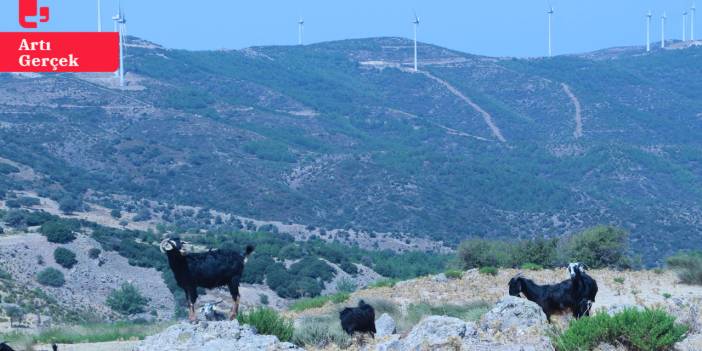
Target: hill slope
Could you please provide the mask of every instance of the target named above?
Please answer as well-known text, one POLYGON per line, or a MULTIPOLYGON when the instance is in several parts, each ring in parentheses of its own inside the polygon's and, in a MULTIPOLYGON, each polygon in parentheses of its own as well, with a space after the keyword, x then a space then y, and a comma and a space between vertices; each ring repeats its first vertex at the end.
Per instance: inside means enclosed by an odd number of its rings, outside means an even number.
POLYGON ((99 75, 0 76, 0 163, 14 165, 1 167, 0 190, 32 190, 74 206, 87 199, 110 208, 140 212, 186 228, 199 224, 174 212, 172 204, 194 205, 258 219, 302 224, 330 229, 355 229, 426 236, 452 244, 469 235, 513 238, 563 234, 598 224, 615 224, 631 230, 634 247, 650 264, 682 247, 702 247, 700 238, 702 173, 702 87, 699 46, 643 54, 636 50, 613 50, 549 59, 504 59, 474 56, 426 44, 420 46, 420 73, 409 71, 410 41, 395 37, 332 42, 300 47, 259 47, 236 51, 192 52, 166 49, 132 37, 128 53, 128 90, 118 90, 108 84, 112 79, 99 75), (142 198, 169 205, 149 209, 142 198))

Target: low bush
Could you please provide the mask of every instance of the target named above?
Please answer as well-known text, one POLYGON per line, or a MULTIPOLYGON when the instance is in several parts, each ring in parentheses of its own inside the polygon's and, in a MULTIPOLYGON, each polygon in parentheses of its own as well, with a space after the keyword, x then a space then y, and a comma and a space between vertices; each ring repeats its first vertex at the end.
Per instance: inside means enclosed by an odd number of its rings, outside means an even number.
POLYGON ((489 309, 489 304, 482 302, 461 305, 452 304, 434 305, 426 303, 410 304, 407 309, 406 315, 398 317, 398 330, 403 331, 408 330, 415 325, 425 317, 434 315, 458 318, 467 321, 478 321, 489 309))
POLYGON ((333 344, 340 348, 344 349, 350 346, 352 342, 351 338, 342 330, 339 320, 338 315, 328 315, 324 316, 316 316, 303 318, 294 332, 292 341, 296 344, 302 347, 308 347, 325 348, 333 344))
POLYGON ((65 278, 62 272, 54 268, 46 268, 38 273, 36 278, 39 283, 46 286, 55 287, 62 287, 65 283, 65 278))
POLYGON ((101 253, 101 250, 97 248, 91 248, 90 250, 89 248, 88 254, 89 258, 94 259, 100 258, 99 257, 101 253))
POLYGON ((293 326, 293 322, 284 317, 280 316, 275 310, 267 307, 260 307, 247 312, 241 313, 238 315, 237 320, 242 324, 247 324, 253 326, 259 334, 268 335, 275 335, 281 341, 287 342, 292 340, 294 328, 293 326))
POLYGON ((523 270, 528 270, 537 271, 542 270, 545 268, 542 266, 537 264, 531 263, 524 263, 526 264, 522 264, 520 268, 523 270))
POLYGON ((386 279, 381 279, 377 280, 370 284, 369 283, 369 288, 379 288, 388 287, 392 288, 393 287, 401 280, 397 279, 394 279, 388 278, 386 279))
POLYGON ((126 283, 121 286, 120 289, 113 290, 108 296, 106 303, 112 310, 123 315, 132 315, 146 312, 146 306, 149 301, 149 299, 143 296, 135 286, 131 284, 126 283))
POLYGON ((667 264, 672 270, 676 272, 681 282, 687 284, 691 284, 702 285, 702 252, 690 252, 688 253, 680 253, 667 259, 667 264))
POLYGON ((340 292, 335 294, 322 296, 311 298, 307 298, 296 301, 290 306, 290 310, 297 312, 303 311, 309 309, 322 307, 330 302, 336 304, 346 302, 350 297, 349 293, 344 292, 340 292))
POLYGON ((489 267, 482 267, 479 269, 479 273, 481 274, 495 276, 497 275, 499 271, 498 270, 496 267, 492 267, 488 266, 489 267))
POLYGON ((67 269, 71 269, 74 265, 78 263, 75 253, 70 250, 65 248, 60 247, 55 250, 53 254, 55 262, 63 267, 67 269))
POLYGON ((452 279, 461 279, 463 275, 464 272, 460 270, 451 269, 449 270, 448 270, 444 273, 447 278, 452 279))
POLYGON ((357 290, 358 286, 355 281, 349 278, 342 278, 337 281, 336 286, 338 292, 349 293, 351 293, 357 290))
POLYGON ((612 316, 605 313, 600 313, 592 317, 572 321, 568 329, 558 335, 552 337, 555 346, 558 351, 572 351, 591 350, 601 343, 621 344, 632 350, 654 351, 670 349, 674 344, 683 340, 688 328, 684 325, 676 324, 674 317, 661 310, 651 309, 641 310, 629 309, 612 316))

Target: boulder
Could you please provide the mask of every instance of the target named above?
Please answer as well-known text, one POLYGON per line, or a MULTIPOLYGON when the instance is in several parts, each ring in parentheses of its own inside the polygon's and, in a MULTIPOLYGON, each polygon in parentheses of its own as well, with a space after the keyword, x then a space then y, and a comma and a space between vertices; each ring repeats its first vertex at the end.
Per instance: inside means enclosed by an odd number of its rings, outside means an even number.
POLYGON ((384 313, 375 321, 376 331, 376 336, 380 337, 391 335, 396 333, 396 323, 394 319, 386 313, 384 313))
POLYGON ((674 350, 677 351, 697 351, 702 350, 702 334, 695 334, 689 335, 686 339, 679 343, 675 345, 674 350))
POLYGON ((200 322, 196 324, 192 324, 185 322, 174 325, 159 334, 148 337, 136 347, 136 351, 232 351, 241 350, 280 351, 284 350, 305 351, 287 342, 280 342, 277 337, 268 335, 257 335, 254 329, 247 325, 241 326, 237 321, 225 322, 200 322))
POLYGON ((547 319, 540 306, 526 299, 512 296, 507 296, 501 300, 488 312, 482 318, 480 324, 482 330, 489 333, 494 334, 497 332, 504 334, 522 335, 527 330, 532 330, 541 331, 546 328, 548 324, 547 319))
POLYGON ((623 312, 625 310, 631 309, 642 310, 645 308, 643 307, 638 305, 626 304, 617 304, 610 306, 606 309, 606 313, 612 316, 619 313, 623 312))
POLYGON ((477 338, 477 330, 475 324, 465 322, 457 318, 441 316, 430 316, 425 318, 410 331, 407 336, 401 339, 388 342, 376 346, 376 350, 381 351, 426 351, 424 350, 448 351, 461 350, 464 343, 464 339, 477 338))
POLYGON ((700 307, 702 303, 699 298, 694 299, 680 298, 677 297, 666 300, 665 309, 667 312, 676 317, 676 322, 687 325, 689 329, 690 334, 700 333, 702 330, 702 315, 700 312, 700 307))

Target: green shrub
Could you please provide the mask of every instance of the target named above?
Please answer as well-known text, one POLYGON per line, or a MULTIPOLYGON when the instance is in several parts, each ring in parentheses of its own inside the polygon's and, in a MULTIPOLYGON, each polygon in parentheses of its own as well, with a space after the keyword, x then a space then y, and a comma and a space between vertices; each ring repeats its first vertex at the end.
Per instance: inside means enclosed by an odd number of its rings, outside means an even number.
POLYGON ((668 350, 676 343, 682 341, 687 331, 687 326, 676 324, 674 317, 661 310, 651 309, 641 310, 629 309, 612 316, 605 313, 600 313, 592 317, 572 321, 568 329, 552 338, 557 351, 578 351, 591 350, 601 343, 605 342, 613 344, 620 343, 626 346, 630 349, 648 351, 668 350))
POLYGON ((36 278, 39 283, 46 286, 57 287, 62 287, 65 283, 65 278, 62 272, 56 269, 52 268, 46 268, 38 273, 36 278))
POLYGON ((108 296, 106 303, 112 310, 123 315, 132 315, 146 312, 145 308, 150 299, 143 297, 136 287, 128 283, 124 283, 120 289, 113 290, 108 296))
POLYGON ((459 259, 464 269, 470 269, 479 267, 492 266, 507 267, 511 266, 514 248, 511 244, 503 241, 479 239, 469 239, 460 243, 457 253, 459 259))
POLYGON ((492 267, 488 266, 489 267, 482 267, 479 269, 479 273, 481 274, 495 276, 497 275, 499 271, 498 270, 496 267, 492 267))
POLYGON ((264 294, 259 294, 259 300, 262 305, 269 305, 269 299, 268 295, 264 294))
POLYGON ((356 282, 351 279, 347 278, 342 278, 337 281, 336 286, 338 292, 351 293, 357 290, 358 286, 357 286, 356 282))
POLYGON ((101 253, 101 250, 97 248, 91 248, 90 250, 89 248, 88 254, 89 258, 94 259, 100 258, 99 257, 101 253))
POLYGON ((528 270, 537 271, 542 270, 545 268, 542 266, 537 264, 531 263, 524 263, 526 264, 522 264, 520 268, 523 270, 528 270))
POLYGON ((398 330, 402 332, 410 329, 425 317, 434 315, 458 318, 467 321, 478 321, 489 309, 490 305, 483 302, 476 302, 463 305, 450 304, 434 305, 426 303, 410 304, 407 308, 406 314, 401 316, 396 316, 396 320, 398 325, 398 330))
POLYGON ((344 349, 350 346, 352 342, 350 336, 343 331, 339 322, 338 316, 334 315, 306 317, 301 320, 293 335, 293 342, 302 347, 309 347, 324 348, 333 344, 337 345, 340 348, 344 349))
POLYGON ((40 229, 40 233, 46 237, 48 241, 53 243, 64 244, 72 242, 76 237, 73 230, 76 230, 75 226, 64 221, 52 221, 43 224, 40 229))
POLYGON ((335 294, 297 300, 288 308, 292 311, 299 312, 309 309, 322 307, 330 302, 336 304, 346 302, 350 298, 350 294, 345 292, 341 292, 335 294))
POLYGON ((667 263, 670 268, 677 273, 678 276, 682 283, 691 284, 702 285, 702 252, 691 252, 689 253, 680 253, 667 259, 667 263))
POLYGON ((633 263, 631 259, 628 255, 628 233, 623 230, 612 227, 600 226, 585 231, 569 238, 566 250, 569 262, 581 262, 594 269, 599 268, 611 267, 618 268, 632 268, 633 263))
POLYGON ((0 269, 0 280, 12 280, 12 278, 11 274, 6 271, 2 269, 0 269))
POLYGON ((397 279, 385 278, 387 279, 380 279, 375 281, 369 285, 369 288, 379 288, 388 287, 392 288, 401 280, 397 279))
POLYGON ((65 248, 60 247, 56 249, 53 254, 56 263, 67 269, 71 269, 74 265, 78 263, 75 253, 70 250, 65 248))
POLYGON ((464 271, 454 269, 450 269, 444 272, 444 273, 447 278, 452 279, 461 279, 463 276, 464 271))
POLYGON ((276 335, 280 341, 286 342, 291 340, 293 336, 293 322, 281 316, 273 309, 266 307, 261 307, 248 312, 240 313, 237 318, 239 323, 253 326, 259 334, 268 335, 276 335))

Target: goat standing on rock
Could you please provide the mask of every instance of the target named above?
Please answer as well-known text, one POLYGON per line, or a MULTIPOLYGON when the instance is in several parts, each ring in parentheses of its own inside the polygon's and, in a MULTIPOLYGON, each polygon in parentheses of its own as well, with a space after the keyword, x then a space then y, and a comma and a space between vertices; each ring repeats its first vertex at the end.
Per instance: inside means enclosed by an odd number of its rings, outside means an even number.
POLYGON ((587 267, 583 264, 578 262, 576 263, 570 263, 568 269, 570 277, 573 282, 573 287, 576 298, 581 300, 579 313, 581 315, 589 316, 592 305, 595 301, 596 295, 598 291, 598 287, 596 281, 585 272, 587 267))
POLYGON ((199 287, 210 289, 223 286, 228 287, 234 303, 230 316, 231 321, 237 316, 240 300, 239 285, 246 259, 253 251, 254 247, 250 245, 246 247, 245 253, 242 255, 238 252, 227 250, 214 250, 207 252, 186 254, 183 248, 183 242, 177 238, 163 240, 160 245, 161 251, 166 253, 170 267, 174 275, 177 285, 184 290, 189 306, 189 320, 196 321, 195 304, 198 296, 197 289, 199 287))

